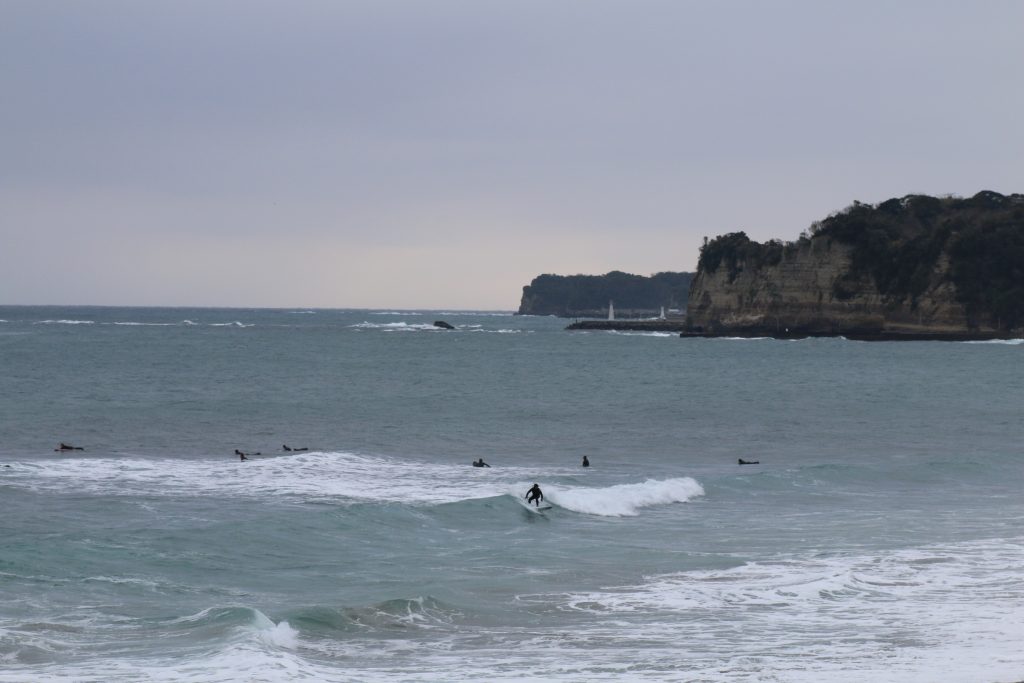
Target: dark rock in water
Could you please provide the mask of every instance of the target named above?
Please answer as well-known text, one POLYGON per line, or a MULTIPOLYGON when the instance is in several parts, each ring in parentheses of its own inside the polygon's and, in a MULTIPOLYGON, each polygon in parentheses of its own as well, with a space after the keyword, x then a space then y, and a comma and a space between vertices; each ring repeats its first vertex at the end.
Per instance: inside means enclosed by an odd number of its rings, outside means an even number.
POLYGON ((453 330, 456 328, 447 322, 438 320, 433 323, 434 326, 442 329, 453 330))

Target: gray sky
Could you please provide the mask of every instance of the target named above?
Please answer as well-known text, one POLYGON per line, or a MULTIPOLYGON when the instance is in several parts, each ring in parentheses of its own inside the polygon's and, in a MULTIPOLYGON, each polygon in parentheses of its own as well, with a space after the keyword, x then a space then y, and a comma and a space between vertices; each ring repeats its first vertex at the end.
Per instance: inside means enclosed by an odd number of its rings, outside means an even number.
POLYGON ((966 195, 985 190, 1024 192, 1024 1, 905 2, 563 1, 175 1, 0 0, 0 303, 515 309, 523 286, 540 273, 602 273, 615 269, 641 274, 695 269, 701 238, 743 229, 755 239, 793 239, 812 222, 857 200, 875 202, 910 193, 966 195))

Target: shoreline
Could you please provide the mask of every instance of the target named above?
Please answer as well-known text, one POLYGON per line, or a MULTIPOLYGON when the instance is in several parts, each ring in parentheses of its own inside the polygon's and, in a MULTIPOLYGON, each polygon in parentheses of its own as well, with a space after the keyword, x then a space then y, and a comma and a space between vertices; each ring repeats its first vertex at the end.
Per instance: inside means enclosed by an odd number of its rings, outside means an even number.
POLYGON ((951 342, 1013 340, 1022 337, 1000 332, 938 331, 909 330, 825 332, 805 331, 780 331, 776 329, 747 329, 716 333, 688 330, 684 319, 663 320, 587 320, 577 321, 565 327, 566 331, 644 331, 677 332, 681 338, 767 338, 787 340, 813 338, 843 338, 855 341, 946 341, 951 342))
POLYGON ((764 331, 739 331, 727 333, 711 333, 684 331, 679 334, 683 338, 768 338, 786 340, 817 338, 841 338, 853 341, 878 342, 907 341, 932 341, 951 342, 1013 340, 1022 338, 1018 336, 990 333, 900 332, 896 331, 819 333, 801 332, 784 333, 764 331))

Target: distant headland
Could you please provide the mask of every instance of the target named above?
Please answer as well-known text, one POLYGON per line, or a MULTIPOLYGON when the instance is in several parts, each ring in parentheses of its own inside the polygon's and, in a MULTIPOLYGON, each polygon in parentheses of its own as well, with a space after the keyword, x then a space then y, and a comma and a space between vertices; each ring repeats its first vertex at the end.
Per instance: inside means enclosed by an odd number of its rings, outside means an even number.
POLYGON ((693 273, 683 272, 663 272, 647 277, 613 270, 605 275, 571 275, 567 276, 548 274, 538 276, 528 285, 523 287, 521 302, 517 313, 521 315, 539 315, 578 318, 608 317, 609 302, 613 302, 616 319, 652 318, 663 314, 682 320, 693 273))

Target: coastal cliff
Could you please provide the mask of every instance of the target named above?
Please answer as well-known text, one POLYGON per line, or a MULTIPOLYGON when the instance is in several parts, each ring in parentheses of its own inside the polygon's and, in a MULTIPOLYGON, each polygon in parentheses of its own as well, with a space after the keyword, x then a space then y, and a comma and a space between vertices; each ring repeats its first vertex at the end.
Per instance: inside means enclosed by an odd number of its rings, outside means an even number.
POLYGON ((856 203, 814 225, 796 241, 756 243, 741 232, 721 236, 703 245, 697 272, 689 293, 686 334, 753 336, 844 336, 867 339, 984 339, 1022 336, 1024 324, 1024 196, 982 192, 968 199, 911 195, 874 205, 856 203))

